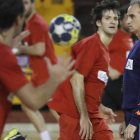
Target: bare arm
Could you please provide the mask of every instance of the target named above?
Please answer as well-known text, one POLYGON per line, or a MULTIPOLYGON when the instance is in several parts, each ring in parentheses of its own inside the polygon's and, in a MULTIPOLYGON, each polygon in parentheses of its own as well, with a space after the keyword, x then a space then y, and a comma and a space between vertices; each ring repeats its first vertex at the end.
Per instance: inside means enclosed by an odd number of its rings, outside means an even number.
POLYGON ((75 60, 71 61, 71 57, 69 57, 64 63, 64 59, 66 55, 66 54, 61 57, 59 63, 55 65, 51 65, 51 63, 49 59, 46 59, 48 69, 50 77, 45 84, 37 88, 34 88, 32 84, 30 83, 27 84, 16 91, 15 93, 19 98, 22 102, 24 104, 28 107, 32 109, 33 110, 37 110, 41 108, 48 100, 54 92, 58 85, 66 79, 66 78, 74 73, 74 70, 70 71, 70 69, 74 66, 75 62, 75 60))
POLYGON ((109 70, 109 78, 110 76, 111 80, 115 80, 119 78, 121 74, 122 73, 118 72, 115 68, 114 70, 110 65, 109 70))
POLYGON ((84 81, 84 77, 85 76, 81 75, 77 70, 70 80, 70 82, 72 86, 73 94, 76 105, 78 110, 81 117, 88 117, 88 114, 85 101, 85 94, 84 81))
POLYGON ((85 99, 85 95, 84 80, 84 76, 77 71, 75 73, 70 80, 70 82, 72 86, 73 94, 76 106, 77 106, 78 111, 80 115, 80 127, 81 127, 79 135, 81 135, 81 139, 85 138, 86 140, 91 139, 92 139, 93 131, 92 125, 89 118, 88 113, 86 106, 85 99))
POLYGON ((46 50, 45 45, 45 43, 43 42, 39 42, 39 43, 29 46, 28 47, 23 45, 18 46, 19 52, 21 49, 21 53, 23 53, 29 55, 39 56, 43 56, 46 50))
POLYGON ((12 49, 17 48, 18 50, 19 51, 15 52, 15 55, 20 55, 18 54, 24 53, 30 55, 40 56, 44 55, 44 54, 46 50, 45 43, 43 42, 39 42, 29 47, 25 46, 21 44, 21 41, 30 34, 29 30, 28 30, 21 32, 21 34, 19 36, 15 37, 11 43, 11 47, 12 49))
POLYGON ((100 104, 99 109, 100 113, 106 122, 111 125, 111 124, 115 122, 115 121, 114 117, 118 116, 112 111, 113 110, 109 108, 104 106, 105 105, 100 104))
POLYGON ((31 84, 33 83, 29 83, 22 87, 18 90, 15 93, 21 101, 23 103, 28 107, 32 109, 33 110, 37 110, 44 106, 44 105, 49 99, 52 95, 59 84, 59 82, 52 78, 50 78, 45 84, 37 88, 33 88, 35 87, 31 84))

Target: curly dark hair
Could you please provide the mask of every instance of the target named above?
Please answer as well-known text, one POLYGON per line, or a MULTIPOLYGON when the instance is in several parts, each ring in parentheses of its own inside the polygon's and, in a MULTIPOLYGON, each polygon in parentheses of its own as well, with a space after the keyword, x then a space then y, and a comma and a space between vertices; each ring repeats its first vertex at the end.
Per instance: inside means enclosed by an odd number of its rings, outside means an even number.
POLYGON ((100 20, 100 22, 103 16, 103 13, 108 10, 112 10, 116 13, 117 13, 120 18, 120 13, 118 9, 118 8, 120 5, 118 1, 114 0, 105 0, 100 3, 97 3, 95 7, 94 9, 93 7, 91 14, 93 17, 93 22, 92 22, 94 26, 94 30, 97 31, 98 30, 98 26, 96 24, 97 21, 100 20))

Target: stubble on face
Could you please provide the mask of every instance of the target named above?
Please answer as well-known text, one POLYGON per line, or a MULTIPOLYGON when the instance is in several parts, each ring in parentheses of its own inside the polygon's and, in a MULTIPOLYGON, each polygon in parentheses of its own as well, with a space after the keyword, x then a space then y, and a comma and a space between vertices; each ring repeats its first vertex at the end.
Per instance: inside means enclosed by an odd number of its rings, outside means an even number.
POLYGON ((32 11, 32 10, 31 6, 26 12, 25 14, 25 18, 27 18, 31 15, 32 11))
POLYGON ((25 9, 25 18, 27 18, 31 15, 32 11, 32 5, 31 0, 23 0, 24 5, 25 9))
POLYGON ((113 35, 117 32, 118 26, 118 22, 119 18, 117 14, 118 13, 112 10, 107 10, 109 11, 104 12, 101 22, 102 29, 105 33, 109 35, 113 35))

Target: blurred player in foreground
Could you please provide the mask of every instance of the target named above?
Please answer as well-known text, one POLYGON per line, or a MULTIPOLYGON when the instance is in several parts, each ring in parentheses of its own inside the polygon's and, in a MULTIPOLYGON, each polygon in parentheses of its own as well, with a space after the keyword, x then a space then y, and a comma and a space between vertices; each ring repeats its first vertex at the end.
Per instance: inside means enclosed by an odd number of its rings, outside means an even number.
POLYGON ((11 107, 9 96, 10 93, 14 93, 20 99, 23 104, 35 111, 41 108, 47 101, 52 95, 55 90, 60 83, 64 81, 67 77, 74 73, 74 71, 69 71, 73 66, 75 62, 73 60, 70 64, 69 62, 71 61, 70 57, 65 63, 64 60, 65 55, 63 55, 59 63, 53 66, 52 65, 49 59, 45 58, 50 76, 47 82, 46 82, 41 86, 35 89, 31 82, 28 81, 23 73, 17 63, 17 60, 15 56, 12 52, 11 50, 11 46, 15 46, 19 44, 22 39, 28 35, 29 35, 29 31, 24 32, 20 36, 16 37, 16 36, 20 34, 23 25, 24 19, 24 8, 23 1, 21 0, 0 0, 0 38, 0 91, 0 136, 1 136, 4 124, 5 124, 7 117, 11 107), (15 38, 14 40, 12 39, 15 38))
POLYGON ((126 6, 123 6, 119 9, 121 14, 120 23, 120 28, 114 36, 108 48, 109 48, 110 62, 109 73, 109 77, 107 85, 104 90, 103 96, 102 99, 102 104, 112 109, 113 110, 122 110, 122 106, 123 96, 121 89, 123 82, 123 74, 126 61, 128 55, 133 45, 133 42, 131 38, 131 33, 130 35, 128 24, 126 23, 127 17, 127 15, 128 5, 124 5, 126 6))
MULTIPOLYGON (((57 63, 57 59, 54 53, 53 44, 50 38, 49 39, 48 29, 48 25, 40 15, 36 13, 35 8, 35 0, 23 0, 24 5, 25 9, 25 21, 26 25, 25 30, 29 30, 30 31, 30 35, 24 39, 26 46, 22 45, 17 46, 19 50, 23 50, 26 47, 25 51, 22 51, 22 53, 29 55, 29 61, 30 65, 33 70, 33 75, 32 73, 31 81, 35 87, 37 87, 43 84, 49 78, 49 74, 44 60, 44 57, 48 57, 53 65, 57 63)), ((34 125, 39 133, 42 139, 43 140, 51 140, 50 136, 47 130, 46 129, 45 122, 42 115, 39 111, 35 111, 30 109, 23 104, 22 105, 22 109, 26 114, 34 125)))
MULTIPOLYGON (((79 42, 72 47, 72 51, 71 53, 74 59, 76 59, 76 63, 74 67, 76 70, 75 74, 71 77, 67 79, 64 83, 62 83, 60 91, 55 95, 52 101, 48 102, 49 107, 55 110, 59 113, 60 117, 59 121, 60 129, 60 136, 59 140, 79 140, 83 139, 88 140, 88 139, 97 140, 114 140, 113 133, 109 128, 107 124, 99 112, 99 109, 105 108, 101 103, 102 93, 106 83, 107 83, 108 77, 109 60, 109 55, 108 46, 112 40, 113 36, 117 31, 119 19, 120 14, 117 8, 119 4, 117 0, 107 0, 100 3, 101 4, 97 4, 93 11, 93 18, 94 24, 97 29, 97 33, 79 42)), ((115 114, 110 114, 111 117, 115 116, 115 114)))
POLYGON ((129 54, 127 60, 125 68, 123 77, 124 85, 124 90, 123 103, 122 107, 125 111, 125 122, 122 123, 119 129, 119 133, 121 138, 132 140, 139 140, 140 132, 139 133, 140 127, 139 129, 140 125, 140 0, 131 0, 130 6, 128 9, 127 15, 127 19, 126 23, 128 24, 130 32, 134 33, 138 38, 139 39, 137 43, 134 45, 129 54))

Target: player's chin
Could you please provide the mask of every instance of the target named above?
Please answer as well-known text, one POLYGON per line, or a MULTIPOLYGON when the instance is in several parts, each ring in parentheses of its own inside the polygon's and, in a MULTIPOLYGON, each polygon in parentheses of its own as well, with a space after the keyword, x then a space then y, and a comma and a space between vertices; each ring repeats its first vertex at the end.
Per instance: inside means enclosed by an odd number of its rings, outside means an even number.
POLYGON ((135 30, 130 28, 129 29, 130 34, 131 33, 135 33, 135 30))
POLYGON ((111 35, 115 35, 117 31, 110 31, 109 34, 111 35))
POLYGON ((107 32, 111 35, 112 35, 116 34, 117 30, 116 28, 115 29, 111 29, 107 32))

